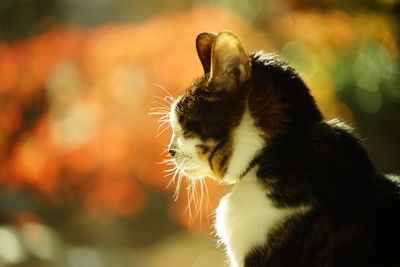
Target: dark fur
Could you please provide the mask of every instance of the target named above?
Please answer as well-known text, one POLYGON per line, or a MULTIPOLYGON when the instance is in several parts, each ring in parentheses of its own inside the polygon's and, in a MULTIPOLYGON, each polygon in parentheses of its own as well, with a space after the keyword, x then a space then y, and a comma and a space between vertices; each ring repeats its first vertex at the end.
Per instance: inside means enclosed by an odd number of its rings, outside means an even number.
MULTIPOLYGON (((249 169, 257 165, 259 169, 257 177, 268 188, 266 196, 272 200, 277 207, 288 207, 311 206, 311 210, 304 215, 293 216, 267 236, 268 243, 263 246, 253 248, 246 257, 245 266, 250 267, 262 266, 275 267, 303 266, 330 267, 400 266, 399 244, 400 232, 400 220, 397 214, 400 210, 399 186, 376 172, 359 139, 344 124, 336 122, 326 124, 308 89, 294 69, 270 54, 259 52, 250 55, 252 78, 235 91, 219 91, 207 87, 208 74, 199 79, 184 93, 176 106, 179 121, 188 136, 193 135, 205 140, 213 140, 214 145, 200 147, 201 153, 209 158, 211 168, 218 168, 221 176, 225 173, 231 151, 230 133, 239 123, 247 103, 258 128, 262 129, 269 144, 253 161, 249 169)), ((203 56, 202 60, 205 70, 209 69, 208 57, 203 56)), ((212 48, 205 47, 206 52, 212 48)))
POLYGON ((300 205, 309 204, 313 207, 311 212, 306 215, 294 217, 270 234, 268 245, 256 248, 246 257, 246 266, 341 266, 400 266, 400 259, 398 255, 400 232, 400 221, 396 213, 400 210, 399 187, 374 171, 373 167, 358 139, 346 131, 333 125, 321 123, 304 130, 291 132, 275 138, 260 156, 258 177, 271 191, 268 197, 274 200, 277 206, 286 207, 295 207, 300 205), (275 177, 272 181, 268 177, 275 177))
POLYGON ((268 55, 257 53, 253 58, 253 81, 252 90, 264 95, 275 94, 268 91, 278 91, 276 98, 286 104, 278 104, 281 108, 279 115, 283 120, 279 119, 269 127, 268 116, 259 117, 259 126, 267 129, 283 129, 274 135, 267 146, 257 160, 259 166, 258 177, 270 191, 268 195, 278 207, 296 207, 302 205, 311 205, 313 210, 305 215, 293 217, 269 235, 267 245, 253 249, 246 259, 245 266, 305 266, 331 267, 382 266, 400 266, 400 258, 398 254, 400 237, 400 220, 397 215, 400 210, 399 187, 381 175, 377 174, 359 139, 339 123, 329 124, 322 122, 322 117, 303 82, 292 69, 268 55))
POLYGON ((209 75, 205 75, 198 80, 187 90, 183 93, 180 100, 176 106, 176 111, 180 125, 187 131, 187 134, 193 134, 203 140, 212 139, 220 141, 228 136, 234 127, 238 126, 245 107, 245 89, 236 94, 228 93, 224 91, 219 92, 215 92, 214 88, 208 88, 206 84, 209 75))

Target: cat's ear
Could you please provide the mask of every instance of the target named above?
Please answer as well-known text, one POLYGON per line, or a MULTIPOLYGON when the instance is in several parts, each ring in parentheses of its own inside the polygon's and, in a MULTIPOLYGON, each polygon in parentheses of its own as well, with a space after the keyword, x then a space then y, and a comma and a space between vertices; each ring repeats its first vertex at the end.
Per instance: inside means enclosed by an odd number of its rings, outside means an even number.
POLYGON ((211 53, 213 44, 217 36, 217 34, 209 32, 203 32, 198 35, 196 39, 196 46, 197 52, 202 64, 204 71, 205 74, 209 72, 211 67, 211 53))
POLYGON ((239 88, 244 83, 250 79, 251 75, 251 64, 249 58, 244 49, 240 41, 233 33, 227 32, 222 32, 217 35, 212 48, 210 75, 208 83, 214 87, 223 90, 228 90, 233 91, 239 88))

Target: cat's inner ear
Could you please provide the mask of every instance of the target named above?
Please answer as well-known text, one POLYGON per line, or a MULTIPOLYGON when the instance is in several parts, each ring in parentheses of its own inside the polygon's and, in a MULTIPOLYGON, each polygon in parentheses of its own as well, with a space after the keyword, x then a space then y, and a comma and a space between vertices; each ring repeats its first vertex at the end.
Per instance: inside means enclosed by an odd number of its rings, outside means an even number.
POLYGON ((217 35, 212 48, 211 57, 211 64, 210 75, 208 83, 219 89, 228 90, 236 90, 251 77, 251 64, 249 58, 244 49, 239 39, 233 34, 229 32, 222 32, 217 35))
POLYGON ((210 71, 211 65, 211 53, 213 44, 217 36, 217 34, 209 32, 203 32, 198 35, 196 39, 196 49, 204 70, 204 74, 206 74, 210 71))

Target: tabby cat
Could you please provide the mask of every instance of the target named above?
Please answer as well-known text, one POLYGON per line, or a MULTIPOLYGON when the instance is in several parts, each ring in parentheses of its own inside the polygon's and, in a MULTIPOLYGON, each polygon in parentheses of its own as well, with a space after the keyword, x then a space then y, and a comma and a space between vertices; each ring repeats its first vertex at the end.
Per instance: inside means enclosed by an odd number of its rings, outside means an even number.
POLYGON ((200 33, 196 40, 197 51, 204 70, 204 75, 198 79, 172 103, 169 117, 173 133, 169 151, 181 172, 191 179, 210 177, 223 183, 232 184, 232 191, 221 200, 216 212, 216 233, 225 246, 231 266, 303 267, 333 267, 400 266, 400 208, 399 177, 381 175, 376 172, 359 138, 353 134, 350 127, 336 119, 325 122, 309 90, 296 71, 274 55, 259 51, 247 55, 238 38, 230 32, 200 33))

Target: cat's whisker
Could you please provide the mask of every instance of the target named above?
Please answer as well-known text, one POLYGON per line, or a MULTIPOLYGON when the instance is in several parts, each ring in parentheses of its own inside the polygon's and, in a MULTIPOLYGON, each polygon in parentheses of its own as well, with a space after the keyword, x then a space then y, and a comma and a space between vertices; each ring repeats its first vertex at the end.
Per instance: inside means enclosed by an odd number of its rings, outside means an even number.
POLYGON ((174 159, 172 158, 168 158, 170 159, 165 159, 159 162, 156 163, 158 164, 169 164, 174 163, 174 159))
MULTIPOLYGON (((158 121, 168 119, 168 121, 170 117, 170 113, 166 113, 161 117, 160 117, 158 121)), ((161 113, 160 115, 162 115, 161 113)))
POLYGON ((170 106, 168 106, 158 102, 153 102, 155 101, 151 102, 159 106, 156 106, 149 108, 149 115, 159 115, 156 113, 160 113, 165 114, 170 113, 170 106))
MULTIPOLYGON (((192 201, 193 200, 192 197, 193 197, 190 190, 187 189, 190 189, 189 185, 186 189, 187 196, 188 200, 187 206, 185 210, 186 213, 187 211, 189 218, 189 224, 191 227, 193 220, 192 211, 191 207, 192 201)), ((193 180, 190 180, 190 185, 192 184, 193 180)))
POLYGON ((158 126, 157 131, 157 135, 163 127, 166 127, 168 130, 169 126, 170 125, 166 125, 168 122, 167 121, 162 123, 158 126))
MULTIPOLYGON (((160 124, 157 130, 160 130, 161 127, 166 126, 167 123, 170 123, 167 121, 163 121, 165 122, 160 122, 160 124)), ((169 128, 169 125, 168 126, 169 128)))
POLYGON ((150 110, 152 111, 148 112, 148 115, 167 115, 171 112, 165 110, 161 110, 157 109, 159 110, 150 110))
POLYGON ((160 118, 164 118, 165 116, 165 118, 170 116, 170 111, 166 112, 168 111, 162 112, 164 111, 158 111, 160 112, 155 111, 156 115, 164 115, 160 118))
POLYGON ((160 132, 155 136, 158 137, 162 134, 168 129, 171 127, 168 126, 166 127, 160 132))
POLYGON ((172 162, 168 161, 159 161, 161 162, 156 162, 156 164, 161 165, 167 164, 168 165, 176 165, 172 162))
POLYGON ((196 187, 196 180, 191 180, 193 181, 191 191, 192 196, 192 200, 194 207, 194 216, 192 213, 192 221, 197 217, 198 213, 198 197, 196 187))
MULTIPOLYGON (((164 177, 166 177, 166 178, 170 176, 175 175, 176 170, 172 171, 170 172, 172 173, 165 174, 164 177)), ((175 181, 170 181, 167 186, 168 189, 170 187, 168 185, 174 182, 175 181)))
POLYGON ((164 115, 158 119, 158 122, 162 122, 165 121, 170 122, 170 114, 169 113, 165 115, 164 115))
POLYGON ((167 102, 161 102, 153 100, 153 101, 150 102, 156 105, 148 110, 153 111, 158 111, 156 110, 164 111, 168 111, 168 113, 171 109, 171 105, 173 105, 167 102))
MULTIPOLYGON (((189 185, 186 187, 186 191, 189 192, 190 196, 190 200, 188 204, 189 204, 190 206, 195 198, 194 192, 195 186, 195 180, 191 179, 188 181, 190 181, 189 185)), ((194 203, 195 207, 196 209, 196 203, 194 203)))
POLYGON ((169 117, 169 112, 153 111, 155 112, 150 112, 147 114, 152 115, 162 115, 164 116, 168 115, 169 117))
POLYGON ((164 173, 168 173, 173 172, 178 168, 176 165, 175 167, 165 170, 161 171, 164 173))
POLYGON ((161 125, 165 126, 168 122, 168 127, 170 127, 169 123, 170 125, 169 120, 165 120, 163 121, 159 121, 160 125, 161 125))
POLYGON ((168 107, 172 104, 172 101, 168 99, 167 101, 166 97, 153 96, 156 100, 154 100, 152 101, 155 102, 160 103, 162 105, 168 107), (159 102, 160 101, 162 102, 159 102))
POLYGON ((179 194, 182 181, 183 175, 183 174, 178 171, 180 170, 177 170, 177 173, 179 173, 178 175, 178 179, 176 189, 173 197, 175 202, 176 201, 177 201, 179 197, 179 194))
POLYGON ((158 111, 167 113, 170 112, 170 106, 168 106, 164 104, 157 102, 153 101, 153 103, 158 105, 160 106, 157 106, 149 108, 150 111, 152 112, 156 112, 158 111))
POLYGON ((164 92, 168 94, 168 96, 170 99, 174 99, 171 93, 163 86, 157 83, 154 83, 154 85, 158 87, 164 91, 164 92))
MULTIPOLYGON (((182 181, 183 175, 180 171, 180 170, 178 166, 175 167, 177 167, 175 171, 175 173, 171 180, 167 186, 168 187, 173 183, 175 182, 176 177, 178 177, 177 180, 177 182, 175 190, 173 197, 174 201, 177 201, 179 197, 180 189, 182 181)), ((186 160, 182 161, 185 162, 185 161, 186 160)))
POLYGON ((175 98, 168 96, 163 97, 165 98, 160 98, 161 102, 162 100, 164 104, 165 103, 170 106, 174 103, 175 99, 175 98))
POLYGON ((168 189, 171 185, 172 184, 174 183, 176 178, 179 173, 179 169, 177 167, 171 175, 173 174, 173 175, 168 184, 167 183, 167 187, 168 189))
POLYGON ((201 207, 200 216, 200 222, 201 220, 203 207, 204 195, 204 180, 202 177, 200 180, 199 178, 200 190, 200 203, 201 207))
MULTIPOLYGON (((187 206, 184 213, 188 213, 190 226, 193 222, 195 218, 199 218, 199 222, 201 227, 202 217, 202 209, 203 195, 200 191, 200 196, 199 198, 199 193, 197 189, 197 183, 201 183, 202 179, 191 179, 189 184, 186 188, 188 201, 187 206), (193 207, 194 211, 192 209, 193 207)), ((201 190, 203 190, 202 188, 201 186, 201 190)))
POLYGON ((164 133, 169 127, 166 127, 160 131, 158 131, 160 132, 156 134, 155 137, 158 137, 164 133))
POLYGON ((160 155, 168 155, 168 153, 169 155, 168 150, 164 150, 160 152, 160 155))
MULTIPOLYGON (((178 168, 179 167, 174 164, 175 165, 171 168, 163 171, 164 173, 171 172, 169 171, 174 170, 178 168)), ((171 164, 167 164, 170 165, 171 167, 171 164)))
POLYGON ((195 181, 195 189, 194 187, 195 195, 195 202, 197 203, 196 208, 196 210, 195 217, 199 216, 200 223, 201 223, 202 215, 202 203, 203 199, 202 189, 203 191, 201 184, 201 179, 198 179, 198 183, 196 180, 195 181), (197 183, 199 184, 200 189, 200 193, 199 191, 198 188, 197 183), (200 194, 200 197, 199 195, 200 194))
MULTIPOLYGON (((203 213, 204 207, 203 202, 204 204, 205 190, 205 183, 204 178, 200 178, 202 179, 199 179, 200 187, 200 226, 201 226, 203 218, 203 213)), ((206 214, 208 211, 208 202, 206 205, 207 208, 205 210, 206 214)))
POLYGON ((158 119, 158 121, 159 123, 164 122, 168 122, 169 124, 170 120, 169 113, 168 115, 164 115, 164 116, 158 119))
POLYGON ((206 211, 208 212, 210 208, 209 206, 210 202, 209 204, 210 201, 208 188, 206 180, 203 177, 202 181, 202 185, 203 184, 206 197, 206 211))
POLYGON ((167 105, 159 102, 153 101, 151 102, 154 103, 161 105, 159 106, 153 107, 148 110, 154 111, 152 110, 158 111, 156 110, 170 111, 170 106, 167 105))
POLYGON ((149 113, 147 114, 152 115, 165 115, 170 113, 170 110, 166 108, 157 107, 157 108, 150 110, 149 108, 149 113))
POLYGON ((169 96, 162 97, 158 96, 153 96, 153 97, 162 101, 165 102, 169 103, 168 100, 169 102, 171 97, 169 96))

